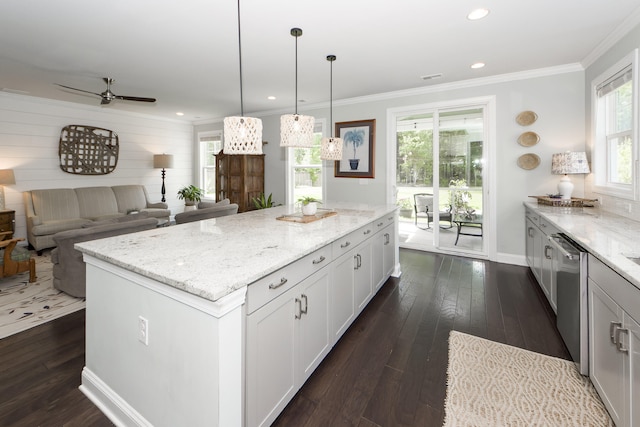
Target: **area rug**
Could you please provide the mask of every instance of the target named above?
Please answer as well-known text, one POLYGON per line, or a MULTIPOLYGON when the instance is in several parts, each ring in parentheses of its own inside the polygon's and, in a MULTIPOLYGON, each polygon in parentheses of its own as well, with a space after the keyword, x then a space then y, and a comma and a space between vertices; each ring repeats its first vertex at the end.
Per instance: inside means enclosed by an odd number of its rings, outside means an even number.
POLYGON ((0 279, 0 339, 42 324, 52 320, 85 308, 85 299, 72 297, 58 290, 53 287, 52 264, 48 255, 35 256, 37 281, 33 283, 28 282, 29 276, 28 272, 0 279))
POLYGON ((603 404, 589 379, 579 374, 573 362, 540 354, 458 332, 452 331, 449 338, 449 356, 447 393, 445 404, 445 427, 476 426, 614 426, 603 404))

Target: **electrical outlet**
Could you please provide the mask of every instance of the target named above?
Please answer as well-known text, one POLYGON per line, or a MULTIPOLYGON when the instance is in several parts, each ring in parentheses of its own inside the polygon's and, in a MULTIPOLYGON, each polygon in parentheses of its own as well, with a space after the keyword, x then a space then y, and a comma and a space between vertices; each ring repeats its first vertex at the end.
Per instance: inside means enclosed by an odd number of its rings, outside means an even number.
POLYGON ((145 317, 139 316, 138 321, 138 340, 144 344, 148 346, 149 340, 148 320, 145 317))

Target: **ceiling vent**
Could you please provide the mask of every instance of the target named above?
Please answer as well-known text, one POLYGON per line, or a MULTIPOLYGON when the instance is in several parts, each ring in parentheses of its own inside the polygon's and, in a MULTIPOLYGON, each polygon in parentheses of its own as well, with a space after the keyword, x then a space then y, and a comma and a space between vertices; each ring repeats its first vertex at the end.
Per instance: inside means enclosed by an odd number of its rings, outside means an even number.
POLYGON ((425 80, 430 80, 437 79, 442 77, 442 73, 436 73, 438 74, 434 74, 421 76, 421 79, 427 81, 425 80))

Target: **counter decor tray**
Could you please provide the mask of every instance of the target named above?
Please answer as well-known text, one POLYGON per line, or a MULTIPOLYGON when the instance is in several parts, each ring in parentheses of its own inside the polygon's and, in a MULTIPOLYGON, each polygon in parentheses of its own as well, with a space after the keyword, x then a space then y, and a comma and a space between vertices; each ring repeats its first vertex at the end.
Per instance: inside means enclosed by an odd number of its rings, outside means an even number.
POLYGON ((302 212, 298 212, 291 214, 287 214, 275 218, 278 220, 287 221, 301 223, 308 223, 323 219, 329 217, 337 215, 336 211, 332 209, 326 209, 318 208, 316 215, 303 215, 302 212))
POLYGON ((566 207, 592 207, 596 206, 597 199, 576 198, 572 198, 569 200, 564 200, 559 198, 555 198, 547 196, 529 196, 537 199, 538 204, 551 206, 566 207))

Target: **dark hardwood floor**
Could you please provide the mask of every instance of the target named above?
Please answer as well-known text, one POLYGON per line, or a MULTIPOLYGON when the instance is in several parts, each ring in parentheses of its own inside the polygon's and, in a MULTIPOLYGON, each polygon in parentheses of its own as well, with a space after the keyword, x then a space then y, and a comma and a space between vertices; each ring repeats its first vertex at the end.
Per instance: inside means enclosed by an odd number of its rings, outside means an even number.
MULTIPOLYGON (((449 333, 452 329, 557 357, 568 358, 568 353, 554 325, 555 316, 527 268, 470 259, 406 250, 400 250, 402 277, 387 282, 275 422, 274 426, 441 426, 443 420, 449 333)), ((109 421, 78 389, 84 358, 84 315, 82 311, 16 335, 0 340, 0 426, 112 426, 109 421)))

